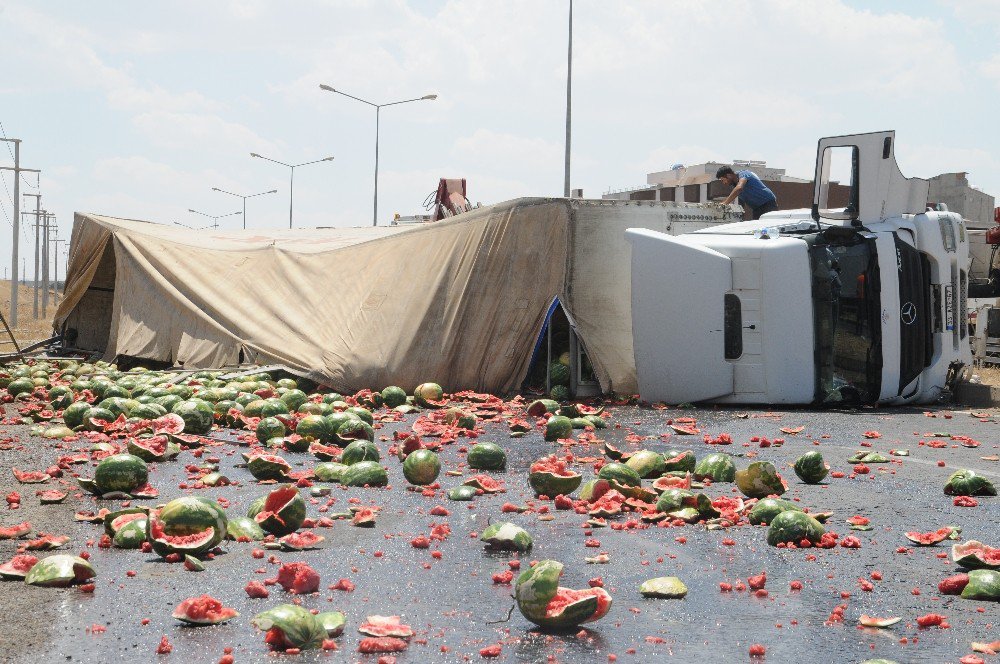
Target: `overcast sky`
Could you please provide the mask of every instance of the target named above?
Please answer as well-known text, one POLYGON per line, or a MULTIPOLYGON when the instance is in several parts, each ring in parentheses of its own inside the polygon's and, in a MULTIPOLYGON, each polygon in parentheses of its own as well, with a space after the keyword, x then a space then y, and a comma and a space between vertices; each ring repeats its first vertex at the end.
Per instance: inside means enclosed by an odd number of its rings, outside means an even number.
MULTIPOLYGON (((212 186, 247 194, 276 188, 279 193, 247 201, 249 227, 281 227, 288 219, 288 169, 248 156, 252 151, 290 163, 334 155, 336 159, 296 170, 295 225, 347 226, 371 224, 375 111, 357 102, 318 89, 322 82, 379 103, 437 93, 438 99, 383 109, 381 127, 380 223, 395 213, 415 214, 440 177, 466 177, 471 199, 485 204, 527 195, 562 195, 567 0, 332 0, 127 3, 62 1, 24 2, 0 0, 0 41, 4 58, 0 89, 0 119, 6 136, 22 138, 22 166, 40 168, 43 205, 57 214, 63 237, 68 237, 74 210, 197 226, 205 222, 188 208, 219 215, 241 209, 241 200, 211 191, 212 186)), ((905 175, 928 177, 946 171, 969 171, 971 183, 1000 196, 1000 0, 868 2, 832 0, 575 0, 572 185, 594 198, 607 190, 645 184, 646 172, 707 160, 762 159, 801 178, 810 176, 819 136, 896 128, 896 156, 905 175)), ((8 172, 0 197, 0 266, 9 266, 12 177, 8 172)), ((226 228, 242 224, 236 215, 219 221, 226 228)), ((0 166, 11 163, 0 145, 0 166)))

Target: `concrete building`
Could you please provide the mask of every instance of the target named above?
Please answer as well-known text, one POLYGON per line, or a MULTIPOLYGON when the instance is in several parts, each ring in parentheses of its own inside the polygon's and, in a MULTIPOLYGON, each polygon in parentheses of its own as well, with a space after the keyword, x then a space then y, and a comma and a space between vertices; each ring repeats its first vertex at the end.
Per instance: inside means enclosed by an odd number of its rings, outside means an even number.
POLYGON ((941 174, 929 179, 929 187, 928 196, 930 204, 945 203, 950 211, 958 212, 964 218, 970 222, 969 228, 987 228, 994 224, 995 198, 970 185, 965 172, 941 174))
MULTIPOLYGON (((608 192, 601 198, 616 200, 640 200, 703 203, 723 200, 732 189, 715 179, 715 174, 721 166, 730 166, 735 170, 751 170, 776 194, 779 210, 810 208, 813 200, 813 181, 786 175, 785 169, 768 167, 765 161, 734 160, 731 164, 711 162, 689 166, 678 164, 668 170, 647 174, 647 186, 608 192)), ((831 188, 831 204, 835 206, 846 206, 849 196, 849 186, 833 184, 831 188)))

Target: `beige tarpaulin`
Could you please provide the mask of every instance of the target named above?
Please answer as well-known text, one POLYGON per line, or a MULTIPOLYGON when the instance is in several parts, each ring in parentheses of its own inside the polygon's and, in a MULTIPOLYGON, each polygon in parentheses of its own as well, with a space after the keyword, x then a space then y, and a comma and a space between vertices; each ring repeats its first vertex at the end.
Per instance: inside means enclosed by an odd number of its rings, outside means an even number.
POLYGON ((103 351, 107 359, 129 355, 191 367, 213 368, 246 362, 279 363, 339 390, 354 390, 398 384, 408 389, 423 381, 437 381, 450 390, 469 389, 506 393, 518 389, 527 371, 534 345, 551 302, 558 297, 573 320, 604 391, 632 392, 636 383, 632 353, 629 255, 623 229, 634 225, 662 230, 689 230, 720 219, 719 211, 706 208, 702 219, 677 220, 678 213, 691 211, 671 203, 617 204, 559 199, 517 199, 431 224, 407 227, 239 231, 193 231, 165 225, 89 214, 76 214, 65 293, 54 322, 70 345, 103 351))

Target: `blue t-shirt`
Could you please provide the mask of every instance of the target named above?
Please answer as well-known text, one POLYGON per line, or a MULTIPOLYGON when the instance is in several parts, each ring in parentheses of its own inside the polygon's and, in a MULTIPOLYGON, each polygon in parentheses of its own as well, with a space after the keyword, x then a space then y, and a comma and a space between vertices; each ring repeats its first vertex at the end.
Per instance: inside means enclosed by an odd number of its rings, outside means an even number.
POLYGON ((746 179, 746 183, 739 196, 740 202, 754 208, 776 200, 776 196, 760 179, 756 174, 749 170, 742 170, 735 173, 739 179, 746 179))

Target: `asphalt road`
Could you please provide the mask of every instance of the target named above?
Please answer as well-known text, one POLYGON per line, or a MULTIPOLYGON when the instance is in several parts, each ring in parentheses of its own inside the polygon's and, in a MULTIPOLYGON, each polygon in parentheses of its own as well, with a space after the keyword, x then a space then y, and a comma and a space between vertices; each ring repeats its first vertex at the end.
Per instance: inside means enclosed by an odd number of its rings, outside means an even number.
MULTIPOLYGON (((554 510, 554 520, 541 520, 537 511, 501 515, 503 503, 538 506, 525 481, 531 461, 558 448, 535 432, 514 440, 503 424, 488 424, 479 440, 494 440, 507 450, 506 493, 480 497, 469 503, 449 502, 442 493, 464 478, 441 475, 442 490, 434 498, 407 491, 398 460, 384 458, 389 442, 379 441, 392 489, 334 489, 332 511, 347 510, 351 498, 383 508, 374 529, 358 528, 342 521, 318 532, 328 538, 324 549, 297 553, 267 552, 283 562, 306 561, 321 574, 323 592, 301 598, 303 607, 344 611, 348 621, 337 652, 309 652, 279 661, 376 661, 377 656, 359 654, 357 627, 368 614, 399 615, 418 632, 398 662, 480 661, 479 649, 500 642, 501 661, 564 662, 638 662, 747 661, 750 644, 764 645, 770 662, 858 662, 879 656, 901 662, 956 662, 970 651, 970 642, 1000 640, 1000 605, 939 595, 936 582, 959 571, 944 555, 950 542, 897 554, 907 530, 930 531, 946 525, 962 525, 964 538, 1000 546, 1000 498, 980 498, 978 508, 955 507, 941 489, 955 468, 972 468, 1000 484, 1000 463, 980 458, 998 454, 998 423, 960 412, 891 410, 855 412, 775 411, 773 417, 724 409, 652 410, 618 406, 599 436, 629 449, 692 448, 698 456, 719 450, 693 435, 661 439, 670 417, 694 417, 707 435, 730 434, 735 442, 721 451, 773 461, 789 482, 788 496, 817 511, 834 511, 828 530, 859 536, 861 549, 781 550, 766 546, 765 529, 747 526, 712 532, 699 525, 623 530, 581 528, 585 516, 554 510), (515 610, 508 622, 512 587, 492 584, 491 575, 505 570, 514 555, 485 552, 473 535, 501 518, 523 526, 534 536, 534 548, 523 560, 555 558, 566 564, 562 585, 580 588, 599 575, 615 600, 609 615, 580 634, 542 635, 515 610), (820 486, 802 485, 787 466, 803 452, 820 449, 833 470, 849 474, 820 486), (880 452, 907 447, 911 454, 851 479, 848 458, 864 441, 880 452), (637 588, 646 578, 678 575, 690 589, 684 600, 642 599, 637 588), (719 583, 736 581, 766 570, 768 597, 720 592, 719 583), (410 540, 441 521, 450 524, 452 536, 431 549, 413 549, 410 540), (976 449, 956 445, 936 449, 918 444, 944 432, 967 435, 983 443, 976 449), (856 619, 863 613, 904 619, 886 630, 859 629, 856 619), (933 612, 946 615, 951 628, 917 629, 915 618, 933 612), (844 520, 857 513, 872 520, 871 532, 851 532, 844 520), (835 606, 847 604, 843 624, 825 625, 835 606), (357 585, 353 592, 325 590, 342 577, 357 585), (611 557, 607 565, 586 564, 583 559, 603 550, 611 557), (857 580, 878 571, 882 578, 866 593, 857 580), (750 437, 785 438, 784 445, 762 448, 750 437), (438 504, 450 509, 450 517, 436 517, 427 513, 438 504), (784 435, 778 428, 804 426, 800 434, 784 435), (880 431, 881 439, 865 440, 868 430, 880 431), (802 591, 789 590, 793 579, 803 582, 802 591), (627 434, 653 439, 627 443, 627 434), (599 549, 584 546, 591 537, 600 541, 599 549)), ((90 551, 98 574, 96 592, 34 588, 15 581, 0 584, 0 661, 11 662, 217 661, 230 646, 236 662, 275 662, 249 620, 259 611, 294 599, 274 585, 269 599, 249 599, 243 589, 247 582, 275 576, 278 563, 251 558, 252 544, 230 543, 200 574, 137 551, 90 548, 103 531, 101 526, 74 522, 75 510, 117 505, 119 501, 96 501, 75 491, 62 505, 40 506, 33 494, 38 485, 19 485, 6 469, 0 477, 0 492, 20 491, 24 501, 18 511, 0 511, 0 526, 30 520, 37 530, 72 536, 66 552, 90 551), (182 599, 207 591, 242 614, 225 626, 186 628, 169 616, 182 599), (154 654, 163 635, 174 645, 172 655, 154 654)), ((16 437, 16 447, 0 451, 0 466, 42 471, 69 448, 86 448, 85 442, 65 444, 27 436, 27 426, 10 426, 0 438, 16 437)), ((265 492, 239 464, 242 446, 223 444, 210 450, 221 457, 222 472, 242 485, 200 490, 197 494, 230 500, 229 514, 244 515, 249 502, 265 492)), ((157 465, 150 475, 162 502, 183 494, 184 466, 195 461, 187 451, 174 461, 157 465)), ((462 439, 442 451, 444 470, 463 469, 462 439)), ((377 431, 383 437, 414 422, 413 415, 377 431)), ((600 445, 575 445, 576 456, 600 456, 600 445)), ((0 540, 0 559, 8 561, 18 543, 0 540)), ((307 454, 284 455, 304 469, 315 461, 307 454)), ((716 484, 709 495, 733 495, 734 485, 716 484)), ((319 517, 318 502, 309 506, 310 517, 319 517)))

